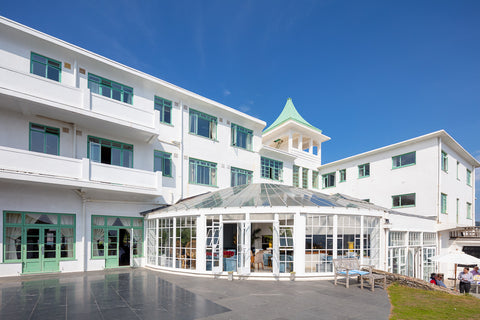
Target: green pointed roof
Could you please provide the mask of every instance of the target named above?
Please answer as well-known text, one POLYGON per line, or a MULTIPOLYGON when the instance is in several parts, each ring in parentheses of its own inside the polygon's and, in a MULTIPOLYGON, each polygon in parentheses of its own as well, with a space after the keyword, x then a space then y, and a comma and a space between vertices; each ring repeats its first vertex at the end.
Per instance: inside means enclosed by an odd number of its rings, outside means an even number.
POLYGON ((276 120, 266 129, 265 128, 264 133, 269 131, 279 126, 289 120, 292 120, 300 124, 304 125, 321 133, 322 131, 308 123, 298 112, 295 107, 291 98, 288 98, 283 110, 276 120))

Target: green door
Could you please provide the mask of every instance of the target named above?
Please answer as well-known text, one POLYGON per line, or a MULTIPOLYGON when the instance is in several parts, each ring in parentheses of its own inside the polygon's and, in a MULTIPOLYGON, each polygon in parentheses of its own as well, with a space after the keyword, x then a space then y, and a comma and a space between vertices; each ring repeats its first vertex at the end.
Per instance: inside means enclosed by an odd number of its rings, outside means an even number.
POLYGON ((24 229, 26 235, 25 258, 23 264, 23 273, 35 273, 54 272, 59 271, 59 246, 57 245, 58 241, 58 229, 49 227, 28 227, 24 229))
POLYGON ((114 268, 119 266, 118 247, 118 229, 109 229, 108 231, 106 249, 107 247, 107 253, 105 265, 106 268, 114 268))

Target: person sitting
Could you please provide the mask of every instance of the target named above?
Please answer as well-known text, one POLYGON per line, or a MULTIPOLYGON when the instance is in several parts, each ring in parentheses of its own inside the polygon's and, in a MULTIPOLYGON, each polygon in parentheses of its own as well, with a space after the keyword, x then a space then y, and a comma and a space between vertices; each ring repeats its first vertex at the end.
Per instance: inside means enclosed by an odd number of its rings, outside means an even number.
POLYGON ((459 287, 460 293, 468 293, 470 292, 471 282, 473 282, 473 277, 471 273, 469 272, 469 268, 467 267, 466 266, 463 270, 463 272, 459 274, 458 279, 460 282, 459 287))
POLYGON ((430 282, 430 283, 434 284, 438 284, 436 282, 436 273, 431 273, 430 282))
POLYGON ((472 276, 478 276, 476 275, 480 276, 479 267, 477 266, 475 266, 471 272, 472 276))
POLYGON ((436 274, 435 277, 435 279, 436 285, 441 286, 446 288, 446 286, 443 282, 443 278, 440 274, 436 274))

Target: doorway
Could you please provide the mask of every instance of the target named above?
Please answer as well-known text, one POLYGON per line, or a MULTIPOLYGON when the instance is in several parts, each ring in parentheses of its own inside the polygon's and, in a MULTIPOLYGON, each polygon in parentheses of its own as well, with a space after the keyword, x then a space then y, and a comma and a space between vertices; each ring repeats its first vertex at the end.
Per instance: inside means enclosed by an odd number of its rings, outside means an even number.
POLYGON ((58 229, 50 227, 28 227, 25 229, 26 239, 26 257, 23 266, 22 273, 35 273, 54 272, 59 271, 59 250, 57 249, 58 235, 58 229))
POLYGON ((107 247, 107 254, 105 266, 107 268, 114 268, 124 266, 130 266, 131 263, 130 258, 131 236, 129 229, 121 228, 108 228, 107 247))

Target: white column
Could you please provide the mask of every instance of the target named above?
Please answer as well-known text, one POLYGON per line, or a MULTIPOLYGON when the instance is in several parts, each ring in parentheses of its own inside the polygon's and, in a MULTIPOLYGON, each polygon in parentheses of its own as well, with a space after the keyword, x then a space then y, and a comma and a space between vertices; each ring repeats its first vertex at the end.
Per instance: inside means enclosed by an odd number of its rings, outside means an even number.
POLYGON ((293 135, 291 130, 289 131, 288 144, 288 152, 290 153, 292 151, 293 145, 293 135))
POLYGON ((298 140, 298 148, 299 150, 303 150, 303 135, 300 134, 298 140))
POLYGON ((313 155, 313 140, 311 137, 309 144, 309 153, 313 155))
POLYGON ((337 247, 338 229, 338 215, 333 215, 333 259, 337 259, 337 247))
POLYGON ((363 255, 364 249, 364 216, 361 216, 360 231, 360 264, 364 264, 364 253, 363 255))
POLYGON ((196 270, 200 272, 206 272, 206 241, 201 241, 197 239, 206 239, 206 221, 205 214, 201 214, 201 215, 197 217, 197 227, 196 234, 197 232, 196 251, 196 270))
POLYGON ((297 275, 303 275, 305 272, 305 237, 306 219, 306 215, 301 215, 299 211, 295 213, 294 224, 294 270, 297 275))

